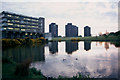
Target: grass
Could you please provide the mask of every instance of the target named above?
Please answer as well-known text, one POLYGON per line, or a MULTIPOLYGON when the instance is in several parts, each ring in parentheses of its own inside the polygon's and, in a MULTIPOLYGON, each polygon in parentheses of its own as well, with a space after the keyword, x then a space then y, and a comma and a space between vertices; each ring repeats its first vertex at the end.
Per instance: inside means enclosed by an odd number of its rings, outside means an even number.
POLYGON ((50 41, 60 41, 58 42, 65 41, 69 41, 67 40, 72 41, 120 41, 120 36, 97 36, 93 37, 62 37, 54 38, 50 41))

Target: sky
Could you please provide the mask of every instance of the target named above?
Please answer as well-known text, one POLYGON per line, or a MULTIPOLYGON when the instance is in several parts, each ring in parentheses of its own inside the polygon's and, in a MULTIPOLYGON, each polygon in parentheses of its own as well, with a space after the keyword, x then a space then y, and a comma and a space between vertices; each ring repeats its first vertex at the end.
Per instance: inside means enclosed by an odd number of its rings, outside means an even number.
POLYGON ((65 26, 67 23, 71 23, 79 28, 78 33, 79 31, 79 35, 84 35, 84 28, 85 26, 89 26, 91 27, 91 31, 92 35, 98 35, 100 31, 101 32, 105 33, 107 29, 108 32, 113 32, 118 31, 118 0, 98 0, 93 0, 92 2, 89 0, 85 0, 83 1, 79 0, 71 1, 73 0, 68 1, 66 0, 62 1, 58 0, 50 0, 52 1, 44 0, 39 1, 37 0, 29 0, 29 3, 28 0, 25 1, 21 0, 6 0, 1 2, 2 6, 2 11, 7 11, 12 12, 29 16, 38 17, 44 17, 45 19, 45 32, 49 32, 49 24, 53 22, 57 24, 58 24, 58 34, 64 36, 65 34, 65 26))

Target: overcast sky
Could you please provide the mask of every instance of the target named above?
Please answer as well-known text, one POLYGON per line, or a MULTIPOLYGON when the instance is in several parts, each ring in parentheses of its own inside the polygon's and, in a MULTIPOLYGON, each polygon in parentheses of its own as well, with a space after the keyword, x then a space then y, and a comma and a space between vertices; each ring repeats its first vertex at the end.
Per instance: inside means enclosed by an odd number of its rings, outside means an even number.
MULTIPOLYGON (((114 31, 118 31, 118 0, 114 0, 114 3, 113 0, 107 0, 102 2, 98 2, 101 0, 96 1, 92 0, 95 2, 91 2, 88 0, 85 1, 87 2, 77 1, 77 0, 73 2, 72 1, 70 2, 58 2, 54 0, 51 0, 54 2, 49 2, 46 0, 45 1, 41 0, 41 2, 37 2, 37 0, 35 0, 33 3, 33 0, 29 0, 32 2, 23 1, 19 2, 10 2, 10 0, 6 0, 8 1, 2 1, 2 10, 3 10, 7 11, 21 14, 29 16, 38 17, 44 17, 45 19, 45 32, 48 32, 49 30, 49 24, 52 22, 56 22, 54 23, 58 24, 59 34, 60 35, 64 36, 65 34, 65 25, 70 22, 79 27, 79 35, 83 35, 83 28, 86 26, 90 26, 92 31, 92 34, 95 35, 99 33, 100 32, 105 32, 106 30, 112 32, 110 31, 116 32, 114 31)), ((18 0, 14 0, 16 1, 18 0)))

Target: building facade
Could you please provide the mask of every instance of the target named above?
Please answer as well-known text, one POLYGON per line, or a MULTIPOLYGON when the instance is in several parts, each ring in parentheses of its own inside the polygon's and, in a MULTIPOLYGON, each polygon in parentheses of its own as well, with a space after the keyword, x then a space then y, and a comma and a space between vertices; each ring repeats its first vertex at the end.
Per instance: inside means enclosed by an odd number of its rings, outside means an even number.
POLYGON ((1 25, 0 23, 1 28, 0 29, 2 32, 2 38, 23 38, 27 37, 32 38, 38 38, 42 36, 43 36, 44 32, 45 19, 41 17, 38 18, 26 16, 24 15, 13 13, 5 11, 4 10, 1 14, 0 12, 0 21, 1 25))
POLYGON ((78 37, 78 27, 74 25, 71 24, 73 23, 67 23, 69 24, 65 25, 65 36, 68 37, 78 37))
POLYGON ((53 34, 52 35, 52 37, 58 37, 58 25, 55 23, 51 23, 49 26, 49 33, 53 34))
POLYGON ((84 37, 91 36, 91 28, 89 26, 85 26, 84 29, 84 37))

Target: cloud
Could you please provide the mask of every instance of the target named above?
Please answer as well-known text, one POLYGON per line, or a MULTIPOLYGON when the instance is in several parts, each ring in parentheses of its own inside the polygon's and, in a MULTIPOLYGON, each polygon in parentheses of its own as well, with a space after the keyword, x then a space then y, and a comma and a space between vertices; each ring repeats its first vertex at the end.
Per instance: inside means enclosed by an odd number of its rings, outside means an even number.
POLYGON ((120 0, 13 0, 15 1, 11 0, 0 0, 3 2, 118 2, 120 0))
POLYGON ((4 2, 2 5, 3 10, 6 10, 12 12, 19 13, 25 15, 37 17, 41 17, 39 16, 45 17, 46 22, 46 26, 45 27, 47 33, 49 30, 49 24, 52 22, 56 22, 58 24, 59 28, 59 35, 63 35, 65 34, 65 30, 63 30, 68 22, 72 22, 73 24, 78 26, 79 28, 79 34, 82 34, 83 36, 83 27, 87 25, 92 27, 92 34, 98 34, 98 32, 107 31, 105 30, 112 31, 117 31, 117 25, 118 9, 118 5, 115 1, 115 3, 107 2, 4 2), (113 27, 114 26, 116 27, 113 27))

